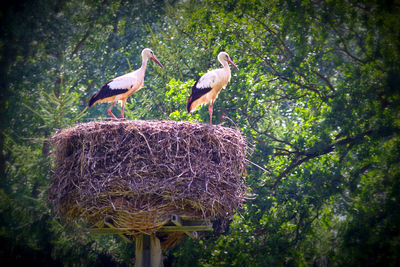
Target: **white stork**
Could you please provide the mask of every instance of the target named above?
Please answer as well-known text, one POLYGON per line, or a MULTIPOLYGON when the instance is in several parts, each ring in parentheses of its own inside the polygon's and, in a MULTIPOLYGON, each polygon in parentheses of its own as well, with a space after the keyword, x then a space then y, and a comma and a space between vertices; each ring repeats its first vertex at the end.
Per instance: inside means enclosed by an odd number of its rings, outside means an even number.
POLYGON ((117 119, 113 113, 112 114, 112 109, 116 101, 122 101, 121 118, 124 118, 124 109, 127 98, 135 92, 139 90, 143 86, 145 73, 147 65, 147 63, 150 58, 163 68, 162 64, 159 61, 155 56, 152 50, 148 48, 144 48, 141 54, 142 58, 142 63, 141 67, 137 70, 115 78, 108 82, 104 84, 102 88, 91 97, 88 103, 89 108, 95 104, 103 102, 113 102, 107 111, 114 119, 117 119))
POLYGON ((218 96, 221 90, 226 87, 231 77, 231 73, 230 68, 228 64, 229 62, 235 69, 239 70, 237 66, 233 63, 229 56, 226 52, 220 52, 218 55, 218 60, 223 66, 223 68, 212 70, 203 75, 194 85, 190 96, 187 100, 187 110, 190 114, 198 105, 203 104, 209 104, 209 108, 210 125, 212 123, 213 104, 218 96))

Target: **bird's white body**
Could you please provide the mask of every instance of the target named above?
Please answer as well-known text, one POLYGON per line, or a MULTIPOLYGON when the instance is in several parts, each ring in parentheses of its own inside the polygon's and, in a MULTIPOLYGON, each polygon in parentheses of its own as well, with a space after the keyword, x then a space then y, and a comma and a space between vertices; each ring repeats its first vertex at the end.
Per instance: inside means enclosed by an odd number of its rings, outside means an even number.
POLYGON ((229 67, 226 62, 224 68, 212 70, 203 75, 199 80, 196 86, 199 89, 212 88, 211 90, 192 103, 192 110, 198 106, 202 104, 208 104, 215 101, 218 97, 218 96, 222 89, 226 88, 226 87, 230 80, 231 76, 231 72, 229 67))
POLYGON ((96 103, 106 102, 121 101, 125 100, 131 95, 142 88, 144 83, 145 69, 141 69, 131 72, 113 79, 107 84, 110 90, 128 89, 127 92, 98 100, 96 103))
POLYGON ((113 118, 116 118, 111 111, 116 101, 121 101, 122 106, 121 113, 121 118, 123 118, 124 107, 128 97, 143 87, 145 74, 148 60, 151 58, 158 64, 163 67, 156 57, 151 49, 145 48, 142 52, 142 63, 141 67, 137 70, 123 75, 115 78, 103 85, 103 87, 95 94, 91 98, 88 103, 89 107, 95 104, 105 102, 112 102, 112 104, 107 111, 113 118))
POLYGON ((190 96, 187 101, 187 111, 191 112, 198 106, 202 104, 209 104, 210 123, 212 123, 213 104, 217 98, 221 90, 225 88, 229 82, 231 78, 231 71, 228 63, 232 64, 236 69, 238 69, 236 65, 231 61, 228 54, 224 52, 220 52, 218 56, 218 61, 224 66, 221 68, 209 71, 205 74, 196 82, 192 88, 192 92, 190 96))
POLYGON ((131 72, 113 79, 111 83, 109 83, 109 85, 110 89, 127 88, 135 88, 140 89, 143 85, 144 81, 144 77, 145 71, 141 69, 140 69, 133 72, 131 72))

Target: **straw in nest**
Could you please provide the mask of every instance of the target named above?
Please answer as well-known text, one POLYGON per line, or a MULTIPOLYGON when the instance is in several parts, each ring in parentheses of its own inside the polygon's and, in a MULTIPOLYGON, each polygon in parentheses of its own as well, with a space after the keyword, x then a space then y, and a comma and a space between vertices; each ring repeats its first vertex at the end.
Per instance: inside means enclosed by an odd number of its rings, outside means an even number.
POLYGON ((245 170, 246 140, 237 130, 217 125, 197 124, 186 122, 162 121, 111 121, 107 122, 92 122, 79 124, 72 128, 59 131, 53 138, 54 149, 55 173, 49 192, 49 199, 60 216, 70 220, 81 220, 90 227, 105 228, 105 222, 110 222, 116 228, 130 229, 129 234, 134 235, 141 233, 152 234, 165 224, 173 213, 186 218, 211 220, 216 217, 223 220, 228 219, 243 203, 246 191, 243 175, 245 170))

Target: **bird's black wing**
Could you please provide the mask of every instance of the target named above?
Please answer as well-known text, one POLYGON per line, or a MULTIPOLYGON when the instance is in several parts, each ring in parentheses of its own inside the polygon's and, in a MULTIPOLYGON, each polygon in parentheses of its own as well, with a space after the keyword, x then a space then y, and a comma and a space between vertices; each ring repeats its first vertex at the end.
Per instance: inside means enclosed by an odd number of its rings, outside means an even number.
POLYGON ((122 94, 128 91, 130 89, 124 88, 125 89, 119 88, 115 89, 111 89, 109 85, 113 80, 104 84, 102 88, 89 99, 88 106, 91 107, 94 103, 95 105, 96 101, 109 97, 117 95, 122 94))
POLYGON ((191 94, 187 101, 187 111, 190 112, 190 110, 192 103, 207 93, 212 90, 212 86, 215 84, 216 78, 215 74, 211 72, 210 72, 208 73, 207 73, 203 76, 193 85, 191 94))

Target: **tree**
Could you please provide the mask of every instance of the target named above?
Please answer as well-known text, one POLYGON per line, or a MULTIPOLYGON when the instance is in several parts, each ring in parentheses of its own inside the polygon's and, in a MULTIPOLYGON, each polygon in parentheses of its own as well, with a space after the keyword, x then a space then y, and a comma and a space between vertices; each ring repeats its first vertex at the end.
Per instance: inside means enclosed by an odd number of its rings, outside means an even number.
POLYGON ((398 185, 396 166, 387 163, 397 161, 399 109, 398 104, 399 50, 398 3, 359 2, 349 3, 344 1, 312 3, 296 1, 207 1, 200 3, 186 1, 173 13, 177 31, 190 39, 190 48, 198 54, 214 52, 210 60, 221 50, 227 51, 242 70, 233 79, 227 90, 222 92, 216 104, 218 110, 233 119, 254 146, 252 160, 268 171, 263 172, 250 166, 249 183, 256 198, 248 202, 241 217, 236 218, 229 233, 206 245, 213 256, 198 262, 213 265, 227 264, 236 265, 319 264, 324 262, 348 264, 398 262, 396 242, 399 232, 395 224, 398 216, 389 216, 390 209, 380 212, 378 207, 397 206, 400 200, 392 192, 398 185), (386 222, 384 229, 368 238, 359 239, 360 221, 367 213, 372 216, 371 228, 363 229, 367 232, 376 231, 377 224, 386 222), (359 245, 366 239, 368 244, 380 246, 381 257, 370 260, 372 246, 367 249, 359 245), (350 211, 357 205, 365 206, 368 211, 354 213, 350 211), (319 239, 328 241, 317 248, 314 241, 319 239), (337 247, 328 250, 331 238, 337 247), (391 150, 391 161, 384 155, 391 150), (376 171, 386 165, 384 172, 376 171), (348 247, 352 253, 343 253, 348 247))
MULTIPOLYGON (((164 5, 162 1, 128 3, 124 1, 105 1, 100 5, 90 1, 37 1, 30 3, 21 1, 5 8, 1 13, 3 37, 0 44, 2 63, 2 86, 7 89, 2 92, 1 140, 2 170, 4 177, 1 181, 1 191, 0 237, 2 262, 16 264, 28 259, 30 264, 43 264, 48 265, 71 264, 94 265, 104 263, 126 265, 132 261, 133 244, 118 243, 116 237, 102 238, 91 238, 84 230, 61 224, 50 210, 46 197, 46 191, 52 179, 50 145, 48 140, 58 129, 71 126, 77 121, 90 116, 86 112, 86 103, 95 86, 99 86, 115 74, 129 69, 131 50, 136 49, 135 58, 138 62, 142 43, 153 24, 163 12, 157 7, 164 5), (131 12, 136 12, 139 23, 130 21, 131 16, 131 12), (151 15, 141 9, 154 9, 151 15)), ((96 114, 93 109, 89 112, 96 114)))
POLYGON ((2 247, 2 256, 35 255, 48 263, 93 264, 107 261, 122 265, 129 263, 133 247, 114 238, 95 239, 54 219, 45 201, 45 191, 51 178, 50 147, 47 140, 57 129, 98 116, 105 116, 106 104, 85 111, 87 99, 106 81, 140 65, 140 50, 150 46, 166 68, 162 70, 149 65, 146 75, 145 87, 128 100, 126 114, 129 119, 168 119, 208 122, 208 111, 203 107, 191 115, 185 112, 185 102, 196 79, 210 68, 220 67, 215 57, 224 49, 241 70, 232 72, 232 78, 227 88, 223 90, 214 106, 214 122, 239 128, 249 141, 249 161, 247 180, 251 197, 234 218, 226 232, 209 234, 199 242, 187 240, 170 253, 168 261, 179 265, 218 266, 222 265, 243 266, 296 265, 396 265, 399 261, 399 168, 400 32, 399 1, 303 1, 287 0, 265 1, 223 1, 219 0, 195 1, 104 1, 100 4, 89 1, 42 1, 32 3, 19 2, 1 13, 3 37, 0 44, 2 81, 1 101, 0 170, 5 178, 1 180, 0 238, 8 245, 2 247))

